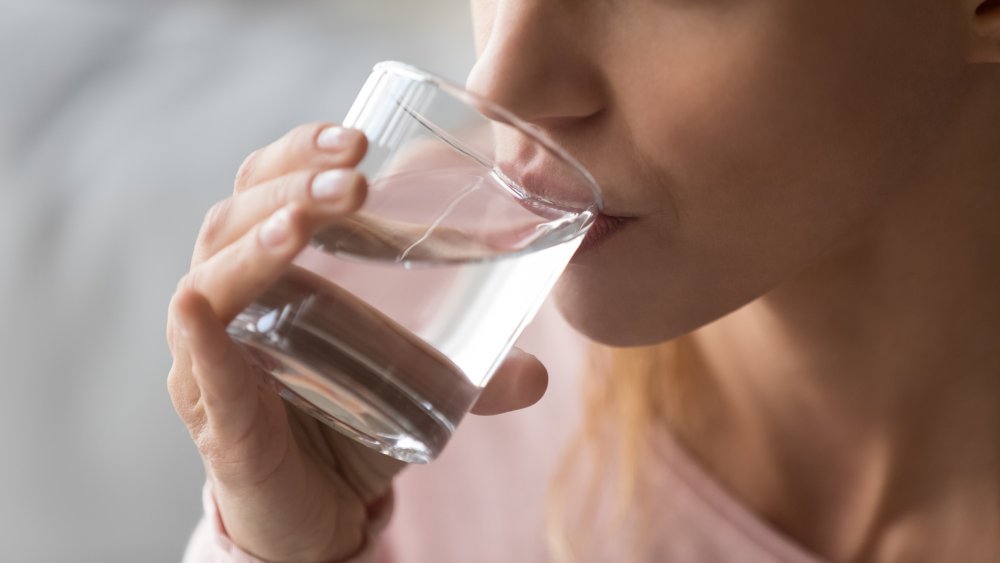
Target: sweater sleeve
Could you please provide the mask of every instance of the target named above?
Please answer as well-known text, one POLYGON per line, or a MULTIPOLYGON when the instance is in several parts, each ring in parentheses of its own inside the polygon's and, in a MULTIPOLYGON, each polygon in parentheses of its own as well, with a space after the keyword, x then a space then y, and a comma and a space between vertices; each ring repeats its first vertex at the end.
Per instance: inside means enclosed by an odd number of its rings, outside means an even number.
MULTIPOLYGON (((204 515, 192 534, 186 549, 182 563, 266 563, 238 547, 229 537, 224 528, 212 491, 210 482, 206 482, 202 492, 204 515)), ((390 563, 393 558, 389 555, 388 542, 382 532, 386 528, 392 512, 391 492, 387 502, 381 503, 379 509, 369 522, 366 532, 365 544, 359 552, 342 563, 390 563)))

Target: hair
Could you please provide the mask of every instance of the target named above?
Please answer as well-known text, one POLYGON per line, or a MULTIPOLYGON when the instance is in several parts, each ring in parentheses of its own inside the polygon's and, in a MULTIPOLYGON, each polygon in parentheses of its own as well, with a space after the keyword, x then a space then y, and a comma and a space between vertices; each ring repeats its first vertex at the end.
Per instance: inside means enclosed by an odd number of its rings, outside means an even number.
POLYGON ((675 428, 684 422, 683 397, 685 387, 679 361, 689 348, 686 339, 682 338, 653 346, 634 348, 610 348, 594 344, 588 352, 588 366, 583 375, 583 420, 576 434, 567 447, 553 475, 548 495, 546 520, 549 552, 555 562, 579 561, 581 554, 594 552, 594 540, 623 537, 626 522, 634 559, 638 557, 646 543, 648 532, 643 525, 649 520, 640 516, 649 510, 648 499, 642 495, 649 453, 649 437, 654 426, 665 424, 675 428))

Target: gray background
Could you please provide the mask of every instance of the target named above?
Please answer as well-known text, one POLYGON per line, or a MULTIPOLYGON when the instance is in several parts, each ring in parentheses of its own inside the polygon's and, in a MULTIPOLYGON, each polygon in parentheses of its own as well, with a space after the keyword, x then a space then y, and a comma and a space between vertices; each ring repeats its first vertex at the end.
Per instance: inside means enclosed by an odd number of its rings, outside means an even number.
POLYGON ((465 0, 0 0, 0 353, 3 383, 0 395, 0 561, 51 561, 140 562, 177 561, 200 512, 201 465, 184 429, 172 411, 164 384, 170 361, 163 337, 165 312, 173 287, 186 268, 190 249, 206 207, 229 193, 233 172, 246 154, 303 121, 341 118, 373 62, 399 58, 462 80, 474 57, 465 0))

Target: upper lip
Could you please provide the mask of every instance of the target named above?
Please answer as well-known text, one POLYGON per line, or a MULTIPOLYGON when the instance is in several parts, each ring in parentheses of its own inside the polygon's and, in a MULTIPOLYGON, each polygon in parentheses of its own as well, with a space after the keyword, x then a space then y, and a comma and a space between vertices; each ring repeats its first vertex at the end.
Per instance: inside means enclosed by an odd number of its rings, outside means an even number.
POLYGON ((639 215, 616 209, 612 208, 607 205, 607 200, 605 200, 605 205, 599 214, 606 216, 614 218, 623 219, 634 219, 639 215))
MULTIPOLYGON (((567 182, 565 168, 555 167, 532 166, 528 168, 519 170, 518 176, 522 187, 530 193, 557 203, 575 203, 585 207, 591 202, 593 197, 590 186, 581 185, 582 180, 576 179, 567 182)), ((603 189, 607 184, 598 181, 597 185, 601 193, 603 204, 599 214, 611 217, 629 219, 638 215, 620 208, 614 203, 609 200, 608 195, 603 189)))
MULTIPOLYGON (((504 146, 502 154, 496 154, 498 167, 513 179, 521 179, 520 183, 527 192, 557 203, 561 202, 589 208, 588 201, 593 202, 591 188, 571 165, 557 156, 531 143, 520 145, 512 143, 504 146)), ((630 212, 622 202, 616 202, 612 194, 605 190, 615 182, 601 181, 592 169, 589 173, 601 192, 603 203, 601 214, 612 217, 633 218, 640 214, 630 212)))

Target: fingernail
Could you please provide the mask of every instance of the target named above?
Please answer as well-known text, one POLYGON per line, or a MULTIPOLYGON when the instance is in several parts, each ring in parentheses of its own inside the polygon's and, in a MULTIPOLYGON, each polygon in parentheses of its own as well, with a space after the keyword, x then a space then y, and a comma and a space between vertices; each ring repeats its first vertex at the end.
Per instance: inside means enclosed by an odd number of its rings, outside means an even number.
POLYGON ((260 242, 264 247, 271 248, 276 248, 289 239, 289 227, 290 223, 289 216, 290 215, 287 209, 281 209, 273 214, 261 227, 258 234, 260 242))
POLYGON ((345 169, 335 169, 326 171, 316 175, 311 185, 311 193, 313 198, 319 200, 333 200, 341 198, 346 194, 353 182, 354 178, 353 172, 345 169))
POLYGON ((318 148, 325 150, 344 150, 354 143, 359 132, 355 130, 345 128, 338 126, 333 126, 325 129, 319 134, 316 141, 318 148))

